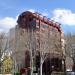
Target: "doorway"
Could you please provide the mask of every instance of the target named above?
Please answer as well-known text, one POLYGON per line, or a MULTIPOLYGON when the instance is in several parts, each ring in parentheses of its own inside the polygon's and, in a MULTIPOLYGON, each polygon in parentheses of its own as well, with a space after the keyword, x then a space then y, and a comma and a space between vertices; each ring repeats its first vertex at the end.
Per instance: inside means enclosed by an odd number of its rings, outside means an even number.
POLYGON ((42 69, 43 75, 51 75, 52 72, 55 71, 57 72, 62 71, 62 60, 58 58, 46 58, 43 64, 42 69))

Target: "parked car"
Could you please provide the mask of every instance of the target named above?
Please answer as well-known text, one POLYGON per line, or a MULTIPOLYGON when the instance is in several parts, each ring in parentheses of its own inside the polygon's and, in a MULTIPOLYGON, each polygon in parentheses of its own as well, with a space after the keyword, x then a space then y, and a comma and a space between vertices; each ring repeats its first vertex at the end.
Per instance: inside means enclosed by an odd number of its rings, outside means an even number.
POLYGON ((75 72, 71 71, 68 71, 67 70, 66 75, 75 75, 75 72))
POLYGON ((54 72, 50 75, 75 75, 75 72, 71 71, 67 71, 66 73, 62 72, 54 72))

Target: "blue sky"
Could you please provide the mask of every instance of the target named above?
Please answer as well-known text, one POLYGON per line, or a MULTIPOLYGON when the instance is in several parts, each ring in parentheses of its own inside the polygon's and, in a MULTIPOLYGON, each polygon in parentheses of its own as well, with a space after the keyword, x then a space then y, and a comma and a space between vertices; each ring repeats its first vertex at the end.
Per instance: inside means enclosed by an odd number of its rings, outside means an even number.
POLYGON ((70 33, 68 32, 75 33, 75 0, 0 0, 0 31, 9 30, 11 28, 15 26, 17 18, 18 15, 24 11, 28 10, 33 11, 37 11, 50 18, 56 21, 61 23, 61 26, 65 33, 70 33))

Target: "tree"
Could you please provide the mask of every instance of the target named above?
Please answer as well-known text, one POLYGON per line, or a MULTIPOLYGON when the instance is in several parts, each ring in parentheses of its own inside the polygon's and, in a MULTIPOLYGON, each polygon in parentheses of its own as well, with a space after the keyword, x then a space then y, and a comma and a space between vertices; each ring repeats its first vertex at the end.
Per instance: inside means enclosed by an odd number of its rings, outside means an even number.
POLYGON ((1 60, 2 54, 4 47, 3 49, 4 45, 5 37, 5 33, 1 32, 3 33, 0 33, 0 73, 1 71, 1 60))
MULTIPOLYGON (((73 71, 75 68, 75 34, 70 34, 72 33, 69 34, 65 36, 66 44, 65 46, 66 56, 72 59, 73 61, 73 71)), ((69 64, 72 64, 70 63, 72 62, 68 61, 69 64)))
POLYGON ((7 74, 11 73, 12 70, 12 66, 13 62, 10 56, 5 56, 3 62, 3 73, 7 74))
POLYGON ((75 50, 74 52, 75 46, 75 35, 69 34, 65 36, 66 44, 65 46, 66 50, 65 48, 67 56, 72 57, 73 57, 75 50))

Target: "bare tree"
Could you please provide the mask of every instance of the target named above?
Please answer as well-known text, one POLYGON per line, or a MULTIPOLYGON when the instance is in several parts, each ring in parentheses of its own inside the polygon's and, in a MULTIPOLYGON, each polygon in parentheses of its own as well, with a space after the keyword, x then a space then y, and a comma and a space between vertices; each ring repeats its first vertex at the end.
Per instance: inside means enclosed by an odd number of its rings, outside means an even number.
POLYGON ((66 49, 66 53, 69 57, 73 57, 75 46, 75 35, 69 34, 66 36, 65 37, 66 42, 65 49, 66 47, 65 51, 66 49))
POLYGON ((5 34, 6 33, 2 32, 0 34, 0 73, 1 71, 1 60, 2 54, 4 47, 3 49, 4 45, 5 34))
MULTIPOLYGON (((65 48, 66 54, 66 56, 70 57, 73 61, 73 71, 75 69, 74 65, 75 67, 75 34, 70 34, 72 33, 69 34, 65 36, 66 42, 65 48)), ((69 63, 71 61, 67 62, 69 63)), ((72 63, 70 63, 70 64, 71 64, 72 63)))

